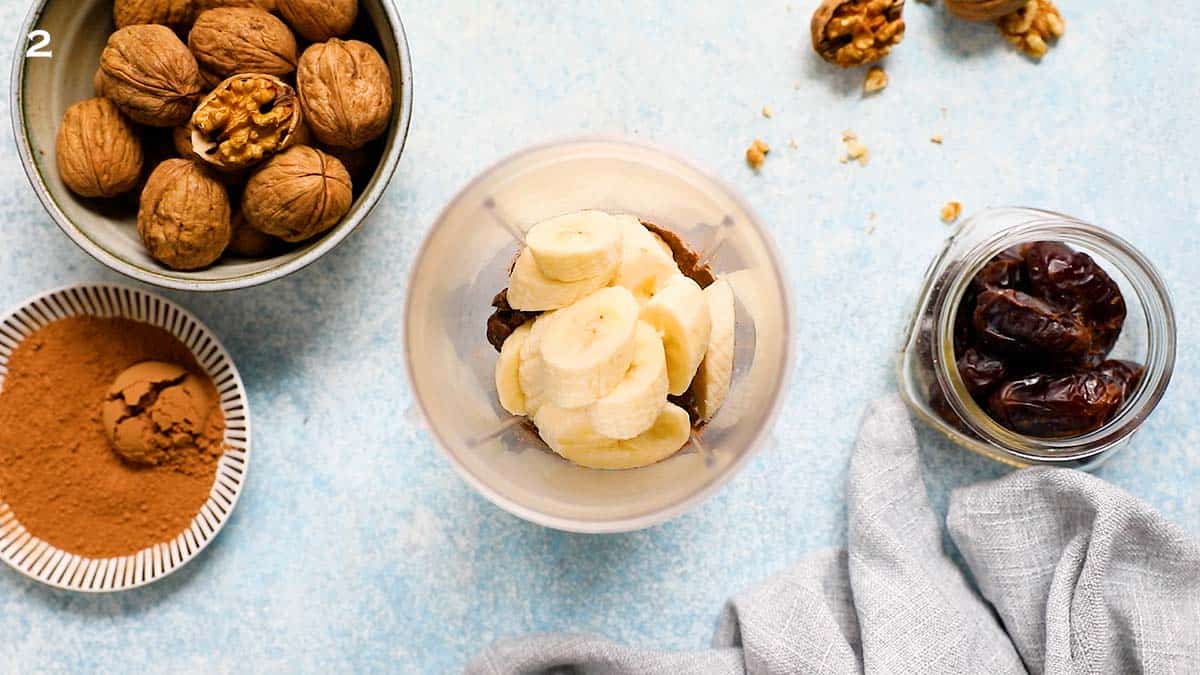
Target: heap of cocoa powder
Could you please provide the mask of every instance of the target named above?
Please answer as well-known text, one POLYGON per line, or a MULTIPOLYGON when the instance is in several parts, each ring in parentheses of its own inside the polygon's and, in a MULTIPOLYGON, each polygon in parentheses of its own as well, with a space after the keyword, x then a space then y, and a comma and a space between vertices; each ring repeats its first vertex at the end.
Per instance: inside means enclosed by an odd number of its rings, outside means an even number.
POLYGON ((25 338, 12 353, 0 395, 0 498, 10 506, 16 518, 32 535, 71 553, 98 558, 128 555, 155 544, 169 541, 185 530, 208 498, 223 449, 224 421, 220 409, 214 410, 202 444, 179 448, 156 467, 125 462, 111 447, 101 420, 101 408, 116 377, 132 365, 150 360, 177 364, 195 374, 215 401, 218 392, 185 345, 163 329, 130 320, 75 317, 54 322, 25 338))

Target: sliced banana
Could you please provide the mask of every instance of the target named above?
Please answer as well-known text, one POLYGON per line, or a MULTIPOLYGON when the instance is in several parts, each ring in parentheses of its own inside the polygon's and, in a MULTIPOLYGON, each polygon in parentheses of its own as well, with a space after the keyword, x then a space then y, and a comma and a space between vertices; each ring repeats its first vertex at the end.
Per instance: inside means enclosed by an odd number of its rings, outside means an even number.
POLYGON ((702 418, 706 421, 710 420, 725 401, 731 382, 734 360, 735 318, 734 295, 730 284, 723 278, 717 280, 703 291, 708 304, 711 321, 711 331, 707 350, 692 384, 692 389, 702 418))
POLYGON ((599 277, 610 277, 622 259, 622 230, 616 217, 601 211, 586 210, 549 219, 534 226, 526 233, 525 241, 542 273, 548 278, 563 282, 576 282, 599 277))
POLYGON ((632 291, 639 302, 644 303, 661 287, 679 272, 669 248, 663 240, 644 226, 635 216, 618 216, 623 236, 621 261, 617 273, 615 283, 632 291))
POLYGON ((587 410, 592 427, 601 435, 614 439, 630 439, 644 432, 652 426, 667 401, 668 389, 668 379, 664 347, 657 331, 646 322, 638 321, 635 337, 635 350, 632 363, 619 384, 609 393, 592 404, 587 410))
POLYGON ((519 382, 524 398, 524 407, 531 418, 545 402, 544 371, 541 355, 541 336, 551 324, 557 312, 548 312, 541 315, 532 322, 531 330, 521 346, 519 365, 519 382))
POLYGON ((509 282, 507 297, 509 304, 515 309, 526 311, 545 311, 558 309, 568 306, 595 291, 608 285, 612 280, 617 269, 615 265, 608 273, 579 281, 569 282, 557 281, 545 275, 538 265, 530 249, 526 248, 520 254, 514 266, 509 282))
POLYGON ((575 408, 590 405, 613 390, 621 381, 632 362, 635 350, 635 336, 640 308, 630 291, 622 287, 611 287, 599 290, 555 314, 554 319, 540 336, 544 391, 548 401, 563 408, 575 408))
POLYGON ((663 338, 669 379, 669 392, 674 395, 681 395, 688 390, 707 349, 711 331, 711 322, 708 303, 702 290, 696 282, 680 274, 674 277, 651 298, 642 309, 641 318, 656 328, 663 338))
POLYGON ((495 381, 500 402, 503 408, 513 415, 525 415, 527 411, 526 398, 520 383, 520 367, 521 351, 532 329, 533 321, 529 321, 515 330, 504 342, 495 369, 495 381))
POLYGON ((615 470, 636 468, 650 465, 671 457, 687 443, 690 437, 691 425, 687 412, 672 404, 667 404, 659 414, 651 428, 631 440, 618 441, 606 438, 597 433, 590 425, 587 414, 580 409, 571 410, 548 405, 542 408, 535 419, 540 435, 556 453, 577 464, 589 468, 615 470))

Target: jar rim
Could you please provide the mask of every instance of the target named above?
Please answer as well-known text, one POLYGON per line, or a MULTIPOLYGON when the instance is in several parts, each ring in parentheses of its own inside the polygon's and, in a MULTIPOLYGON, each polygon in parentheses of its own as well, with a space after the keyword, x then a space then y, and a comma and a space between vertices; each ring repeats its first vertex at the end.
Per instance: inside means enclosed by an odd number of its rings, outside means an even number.
POLYGON ((931 354, 937 379, 951 408, 981 440, 1028 463, 1067 463, 1090 459, 1123 442, 1142 425, 1164 395, 1173 374, 1176 350, 1176 327, 1172 299, 1163 279, 1152 263, 1126 240, 1105 229, 1059 213, 1037 209, 1008 207, 980 212, 967 221, 952 239, 960 236, 979 220, 1019 212, 1026 220, 982 240, 963 254, 961 264, 948 277, 937 306, 931 354), (959 303, 974 277, 993 257, 1012 246, 1032 241, 1059 241, 1092 250, 1120 272, 1128 282, 1140 304, 1147 329, 1145 371, 1134 394, 1106 425, 1085 434, 1060 438, 1029 436, 1003 427, 975 402, 959 373, 954 352, 954 329, 959 303))

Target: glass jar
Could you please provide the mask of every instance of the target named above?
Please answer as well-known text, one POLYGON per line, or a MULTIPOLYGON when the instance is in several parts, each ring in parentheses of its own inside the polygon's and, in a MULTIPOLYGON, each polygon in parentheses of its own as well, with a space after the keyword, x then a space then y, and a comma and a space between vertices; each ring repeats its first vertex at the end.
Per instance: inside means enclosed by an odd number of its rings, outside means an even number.
POLYGON ((1126 241, 1103 229, 1057 213, 1025 208, 999 208, 982 212, 965 221, 928 268, 899 359, 899 389, 914 413, 960 446, 1017 468, 1036 464, 1092 470, 1127 443, 1160 401, 1172 376, 1176 346, 1176 326, 1171 300, 1162 278, 1152 264, 1126 241), (957 369, 954 348, 954 328, 961 299, 978 271, 999 253, 1015 245, 1037 241, 1058 241, 1090 255, 1119 286, 1127 304, 1127 317, 1119 339, 1109 357, 1143 364, 1145 371, 1138 384, 1111 421, 1093 432, 1065 438, 1046 438, 1023 435, 999 425, 972 399, 957 369))

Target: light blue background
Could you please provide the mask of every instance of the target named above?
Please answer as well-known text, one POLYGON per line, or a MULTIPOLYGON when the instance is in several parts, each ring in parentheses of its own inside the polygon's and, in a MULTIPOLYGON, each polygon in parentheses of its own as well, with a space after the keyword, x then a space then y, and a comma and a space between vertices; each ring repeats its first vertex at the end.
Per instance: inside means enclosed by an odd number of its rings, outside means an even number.
MULTIPOLYGON (((57 593, 0 569, 0 670, 345 670, 452 671, 498 636, 541 630, 595 631, 638 646, 688 649, 706 645, 723 599, 812 551, 844 543, 844 472, 859 417, 868 401, 894 390, 893 355, 923 271, 947 233, 937 210, 955 198, 970 212, 989 205, 1022 204, 1061 210, 1119 231, 1159 264, 1178 302, 1180 356, 1171 391, 1139 436, 1099 474, 1150 502, 1195 535, 1200 533, 1197 366, 1200 259, 1200 104, 1199 16, 1165 0, 1062 0, 1069 34, 1039 66, 1014 53, 990 27, 952 22, 936 7, 909 2, 907 39, 887 64, 892 86, 875 98, 860 97, 861 72, 834 70, 809 51, 808 18, 817 1, 407 0, 398 3, 411 40, 416 96, 412 131, 397 176, 375 215, 348 243, 308 270, 264 288, 215 296, 171 295, 204 319, 227 343, 248 385, 256 428, 251 473, 239 509, 215 545, 184 571, 148 589, 103 598, 57 593), (586 131, 624 133, 673 147, 729 180, 764 217, 789 262, 797 313, 797 371, 772 443, 713 499, 669 524, 622 536, 578 536, 549 531, 511 517, 471 492, 419 428, 402 367, 401 321, 407 271, 424 233, 454 192, 491 162, 528 144, 586 131), (873 154, 869 167, 838 164, 841 130, 855 130, 873 154), (774 148, 759 176, 744 166, 742 151, 757 136, 774 148)), ((0 149, 0 306, 66 282, 117 280, 73 246, 45 215, 25 180, 6 124, 0 149)), ((927 481, 940 509, 951 486, 1002 474, 1000 467, 924 435, 927 481)), ((26 2, 5 1, 0 16, 10 32, 0 62, 8 64, 26 2)))

